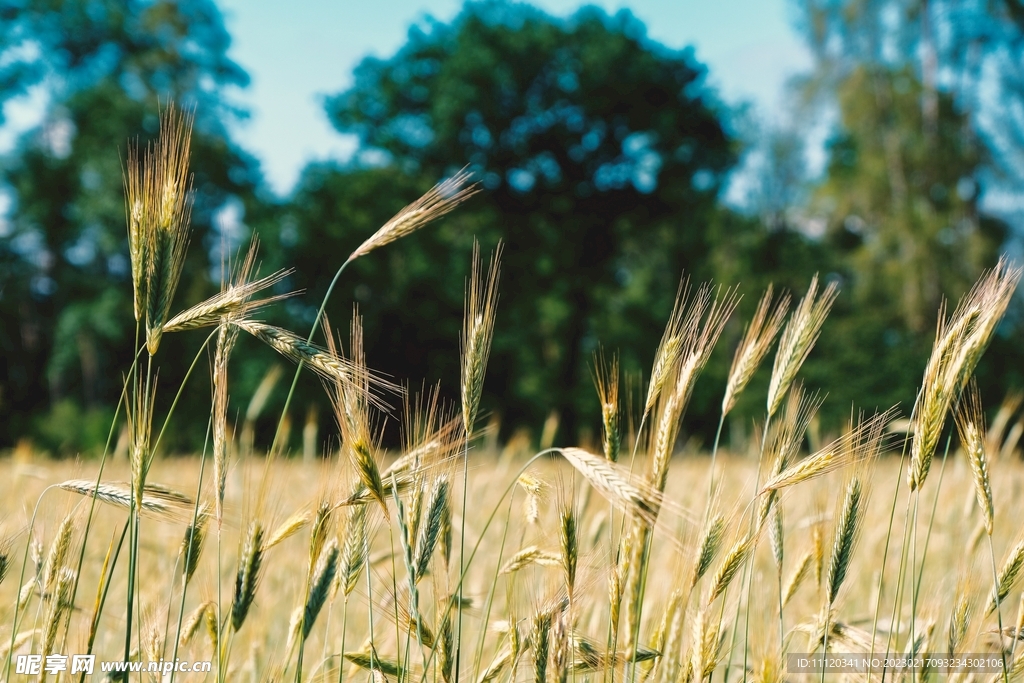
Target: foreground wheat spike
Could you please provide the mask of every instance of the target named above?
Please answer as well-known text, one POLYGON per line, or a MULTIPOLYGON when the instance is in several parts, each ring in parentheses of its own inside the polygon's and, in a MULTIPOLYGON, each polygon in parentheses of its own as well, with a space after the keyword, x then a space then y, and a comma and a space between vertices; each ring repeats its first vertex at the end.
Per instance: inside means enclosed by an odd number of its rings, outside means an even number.
POLYGON ((735 405, 738 396, 743 390, 770 349, 775 338, 782 327, 790 302, 790 296, 784 293, 772 307, 773 288, 770 284, 761 299, 740 343, 736 349, 730 370, 721 409, 722 415, 727 415, 735 405))
POLYGON ((351 509, 345 529, 343 547, 340 558, 338 575, 339 583, 346 600, 356 587, 359 576, 367 560, 366 523, 367 507, 359 505, 351 509))
POLYGON ((356 249, 348 258, 346 263, 365 255, 378 248, 386 245, 410 234, 452 211, 459 205, 479 191, 477 186, 471 183, 473 174, 465 169, 438 184, 417 200, 403 209, 356 249))
POLYGON ((50 600, 49 608, 46 615, 43 633, 42 653, 44 657, 52 653, 55 645, 59 629, 64 617, 72 607, 71 599, 72 589, 76 579, 75 571, 67 567, 61 567, 56 573, 50 600))
POLYGON ((769 419, 777 411, 788 389, 816 342, 823 323, 838 293, 838 289, 835 283, 830 283, 818 298, 818 279, 816 274, 812 279, 807 292, 798 304, 783 332, 778 345, 768 392, 767 409, 769 419))
POLYGON ((911 491, 919 488, 926 478, 950 406, 966 385, 1005 311, 1023 271, 1018 267, 1011 267, 1007 261, 1001 258, 996 267, 982 276, 970 291, 961 300, 949 321, 945 321, 941 311, 935 344, 927 365, 915 408, 914 437, 911 447, 911 467, 907 477, 911 491))
POLYGON ((294 269, 281 270, 265 277, 254 280, 250 279, 255 268, 258 245, 258 241, 254 238, 246 255, 234 274, 217 294, 176 315, 164 325, 163 333, 202 328, 249 317, 253 313, 266 306, 299 293, 291 292, 253 301, 252 298, 256 294, 277 284, 293 273, 294 269))
POLYGON ((593 373, 599 399, 601 403, 603 436, 603 451, 607 460, 615 463, 618 459, 621 437, 619 421, 619 364, 618 355, 614 354, 610 361, 606 361, 603 351, 595 352, 593 373))
POLYGON ((660 492, 631 476, 628 470, 603 458, 578 448, 562 448, 555 451, 561 455, 586 479, 588 483, 619 510, 643 520, 645 524, 652 524, 662 503, 662 496, 660 492))
POLYGON ((1019 541, 1008 554, 999 571, 997 584, 998 588, 996 594, 991 595, 986 608, 986 613, 990 614, 996 609, 997 605, 1002 603, 1021 577, 1024 566, 1024 541, 1019 541))
MULTIPOLYGON (((158 483, 147 483, 143 488, 142 502, 140 510, 145 513, 149 513, 158 518, 174 521, 191 520, 194 507, 194 503, 190 497, 158 483)), ((67 480, 56 485, 61 489, 91 498, 95 493, 97 500, 106 504, 125 509, 130 509, 132 494, 131 485, 127 482, 102 482, 97 487, 96 480, 67 480)))
POLYGON ((228 403, 228 368, 230 356, 238 337, 237 328, 232 325, 221 324, 218 331, 213 367, 213 394, 212 421, 215 489, 215 508, 218 530, 223 525, 223 503, 226 491, 228 464, 228 443, 229 439, 227 423, 228 403))
POLYGON ((815 555, 813 546, 803 554, 797 563, 795 568, 786 583, 782 591, 783 597, 782 601, 783 607, 787 605, 803 582, 811 573, 812 567, 814 563, 815 555))
POLYGON ((535 564, 543 566, 561 566, 561 557, 559 554, 543 550, 537 546, 532 545, 523 548, 512 556, 502 567, 500 571, 501 574, 512 574, 531 564, 535 564))
POLYGON ((963 575, 958 582, 954 599, 954 603, 950 618, 947 648, 947 653, 951 656, 958 654, 961 646, 965 641, 973 615, 975 606, 968 590, 968 585, 963 575))
POLYGON ((864 491, 860 478, 854 477, 847 486, 846 491, 838 517, 829 565, 826 594, 828 605, 833 605, 847 576, 856 538, 863 524, 864 504, 863 497, 864 491))
POLYGON ((231 608, 231 626, 236 633, 244 623, 255 598, 255 593, 259 582, 264 553, 263 541, 264 531, 262 523, 258 520, 254 520, 249 524, 241 550, 236 574, 233 600, 231 608))
POLYGON ((688 311, 692 310, 692 306, 688 306, 690 290, 688 280, 683 279, 680 283, 671 313, 656 353, 644 405, 643 418, 647 417, 657 401, 671 372, 675 368, 687 336, 693 332, 693 327, 696 323, 692 315, 687 315, 688 311))
POLYGON ((446 511, 450 508, 449 491, 449 483, 446 477, 442 476, 436 479, 433 485, 430 496, 425 524, 421 524, 417 539, 413 564, 415 571, 415 580, 419 581, 426 574, 431 557, 443 530, 444 520, 451 513, 446 511))
POLYGON ((720 512, 706 522, 698 547, 697 558, 694 564, 690 585, 691 590, 708 570, 718 553, 725 533, 725 518, 720 512))
POLYGON ((746 536, 736 542, 727 554, 712 581, 705 604, 709 606, 721 595, 730 584, 750 551, 754 545, 756 537, 746 536))
POLYGON ((39 586, 40 594, 44 596, 53 592, 58 578, 70 551, 76 520, 75 515, 69 514, 62 521, 50 546, 45 562, 42 577, 39 586))
POLYGON ((560 511, 560 526, 561 558, 565 581, 570 599, 574 598, 578 560, 577 514, 571 502, 567 501, 560 511))
POLYGON ((695 381, 707 363, 725 325, 739 301, 739 297, 734 289, 719 290, 713 297, 710 284, 704 284, 698 291, 687 313, 687 321, 683 328, 689 331, 683 339, 683 346, 675 367, 671 369, 671 390, 662 400, 654 440, 653 454, 647 477, 652 486, 659 491, 664 491, 669 463, 681 424, 681 420, 689 401, 695 381))
POLYGON ((981 312, 980 305, 968 296, 961 303, 947 322, 941 311, 932 352, 925 369, 921 388, 916 402, 913 428, 914 436, 911 446, 911 464, 908 474, 908 484, 913 491, 922 484, 928 473, 934 452, 939 440, 947 414, 958 389, 958 378, 961 372, 957 365, 965 340, 976 323, 981 312))
POLYGON ((205 601, 195 608, 184 620, 179 637, 179 642, 180 646, 184 647, 188 645, 199 631, 199 627, 205 623, 208 611, 216 612, 216 604, 211 601, 205 601))
POLYGON ((814 454, 795 463, 768 480, 761 489, 761 494, 801 483, 851 464, 874 458, 880 453, 886 442, 884 435, 885 428, 894 418, 895 410, 891 409, 860 422, 854 429, 814 454))
POLYGON ((184 584, 189 584, 197 568, 204 544, 205 536, 205 525, 209 517, 205 508, 201 508, 194 522, 188 526, 182 541, 180 552, 182 560, 182 576, 184 584))
POLYGON ((346 380, 352 371, 351 362, 329 353, 324 349, 284 329, 250 320, 238 320, 234 324, 261 340, 280 354, 296 363, 304 363, 327 380, 346 380))
POLYGON ((994 516, 994 507, 986 453, 985 435, 986 431, 980 396, 976 382, 972 381, 969 388, 961 399, 955 417, 962 445, 971 468, 978 506, 982 513, 987 534, 991 536, 993 532, 994 516))
POLYGON ((303 614, 302 625, 302 640, 305 641, 308 637, 322 608, 326 601, 338 567, 339 548, 336 540, 332 539, 322 551, 313 572, 303 614))
POLYGON ((498 295, 497 285, 500 273, 500 262, 502 247, 500 242, 491 257, 486 279, 482 275, 478 242, 474 241, 472 267, 466 298, 462 342, 462 364, 461 393, 464 429, 467 435, 472 435, 480 401, 484 378, 492 340, 498 295))
POLYGON ((1020 266, 1013 266, 1005 257, 1001 257, 995 267, 983 274, 969 296, 978 302, 980 314, 971 332, 965 339, 960 358, 954 364, 959 370, 958 384, 960 391, 964 388, 988 345, 997 326, 1003 317, 1011 299, 1024 271, 1020 266))
POLYGON ((193 118, 170 105, 161 116, 160 133, 155 144, 147 148, 141 159, 138 144, 129 146, 125 184, 129 240, 136 320, 145 322, 147 345, 150 355, 156 354, 181 272, 189 239, 189 225, 192 202, 191 177, 188 170, 193 118))

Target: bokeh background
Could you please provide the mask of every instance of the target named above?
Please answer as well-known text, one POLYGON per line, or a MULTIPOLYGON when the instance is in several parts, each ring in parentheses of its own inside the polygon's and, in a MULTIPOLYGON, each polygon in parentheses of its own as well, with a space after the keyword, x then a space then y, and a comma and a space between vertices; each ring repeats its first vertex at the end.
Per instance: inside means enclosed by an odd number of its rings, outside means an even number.
MULTIPOLYGON (((267 320, 301 332, 308 328, 335 269, 368 234, 439 179, 469 165, 485 190, 440 223, 354 263, 327 307, 335 328, 345 330, 355 304, 364 317, 369 365, 417 387, 440 382, 443 396, 457 397, 463 292, 474 236, 485 252, 505 242, 499 313, 483 404, 503 440, 518 431, 570 443, 597 433, 599 411, 590 370, 595 350, 618 353, 634 393, 640 389, 681 278, 741 286, 746 296, 693 396, 686 433, 705 441, 713 430, 734 343, 767 283, 801 294, 814 272, 841 285, 842 293, 804 372, 806 384, 829 394, 821 418, 829 429, 857 410, 900 406, 909 414, 943 300, 954 302, 1002 252, 1021 260, 1024 208, 1024 6, 1017 0, 735 0, 715 3, 668 0, 625 0, 581 7, 568 0, 524 4, 498 1, 388 0, 374 3, 178 0, 0 0, 0 449, 22 445, 58 455, 91 454, 102 448, 132 353, 131 289, 123 205, 122 164, 128 139, 154 137, 159 107, 171 99, 196 109, 193 165, 196 193, 192 245, 174 308, 179 310, 218 289, 225 259, 258 234, 263 272, 294 266, 280 290, 303 289, 305 294, 267 312, 267 320)), ((988 406, 1024 385, 1023 309, 1016 301, 977 373, 988 406)), ((245 337, 233 357, 232 415, 241 423, 257 388, 280 359, 245 337)), ((168 444, 182 453, 200 447, 210 410, 207 368, 188 384, 168 444)), ((306 376, 293 403, 291 449, 314 432, 317 450, 331 441, 331 417, 316 378, 306 376)), ((195 333, 168 336, 162 344, 160 382, 177 387, 202 337, 195 333)), ((762 392, 749 390, 730 420, 734 438, 763 413, 762 392)), ((282 381, 255 423, 255 441, 269 441, 287 388, 282 381)))

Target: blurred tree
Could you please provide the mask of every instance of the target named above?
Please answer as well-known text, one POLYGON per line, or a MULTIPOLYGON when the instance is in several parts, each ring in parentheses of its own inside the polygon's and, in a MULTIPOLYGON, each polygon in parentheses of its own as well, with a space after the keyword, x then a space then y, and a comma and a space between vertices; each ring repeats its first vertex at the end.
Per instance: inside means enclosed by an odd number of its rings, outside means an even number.
MULTIPOLYGON (((439 230, 434 228, 356 263, 346 294, 365 303, 370 363, 399 377, 443 377, 451 395, 457 395, 458 346, 464 279, 474 232, 487 250, 500 238, 506 242, 496 338, 485 390, 485 406, 503 411, 506 425, 538 425, 552 408, 561 414, 564 438, 575 439, 577 428, 596 413, 588 365, 599 342, 622 351, 626 369, 646 372, 683 270, 696 280, 711 275, 707 230, 725 174, 735 162, 736 149, 722 122, 723 112, 703 83, 703 70, 689 51, 673 52, 646 39, 643 26, 625 10, 613 17, 589 7, 563 22, 526 6, 502 2, 469 3, 451 25, 432 21, 410 30, 407 44, 389 60, 367 58, 356 68, 353 88, 327 100, 327 110, 339 131, 359 134, 362 160, 382 165, 382 169, 314 167, 308 170, 293 201, 294 242, 288 249, 291 261, 312 263, 326 248, 345 255, 388 213, 378 208, 398 197, 408 201, 427 183, 469 163, 478 173, 487 194, 463 208, 439 230)), ((325 286, 326 273, 300 266, 300 280, 313 292, 325 286)))
MULTIPOLYGON (((801 83, 807 100, 822 104, 834 114, 835 131, 828 145, 827 173, 814 192, 808 213, 825 220, 824 246, 833 254, 853 307, 837 309, 833 325, 846 331, 847 346, 823 344, 837 360, 835 372, 843 371, 880 400, 891 397, 909 409, 932 338, 936 312, 943 298, 955 302, 1007 244, 1010 232, 1005 219, 1012 215, 985 201, 986 189, 1020 196, 1024 183, 1020 161, 1024 148, 1024 14, 1015 0, 964 2, 960 0, 800 0, 800 25, 816 59, 815 70, 801 83), (857 338, 860 349, 848 345, 857 338)), ((1020 317, 1011 312, 978 373, 993 402, 1024 379, 1020 369, 1024 354, 1012 338, 1020 317)))
POLYGON ((940 92, 931 131, 926 133, 921 106, 922 85, 909 70, 890 71, 867 66, 852 73, 839 87, 840 129, 831 142, 827 177, 817 190, 815 200, 821 212, 829 217, 828 237, 835 247, 850 256, 858 301, 872 310, 897 309, 912 332, 922 332, 930 328, 943 297, 957 297, 968 289, 984 267, 993 264, 1005 236, 1005 226, 1000 221, 980 215, 977 176, 983 153, 964 133, 965 117, 956 110, 950 97, 940 92))
MULTIPOLYGON (((196 198, 191 249, 178 299, 192 301, 209 292, 209 252, 220 240, 212 224, 226 205, 254 205, 259 182, 257 164, 227 140, 223 120, 233 112, 224 96, 224 87, 246 85, 246 74, 225 56, 229 41, 216 6, 207 0, 141 2, 133 0, 0 0, 0 65, 0 102, 34 87, 43 90, 47 104, 40 126, 24 134, 3 162, 0 178, 12 204, 0 240, 0 342, 5 362, 0 370, 0 444, 27 432, 30 416, 40 416, 66 399, 95 409, 112 407, 120 394, 120 378, 132 361, 132 305, 122 186, 122 159, 128 138, 151 139, 156 134, 158 107, 172 100, 196 110, 197 120, 193 143, 196 198)), ((159 359, 170 382, 180 378, 192 355, 171 345, 159 359)))

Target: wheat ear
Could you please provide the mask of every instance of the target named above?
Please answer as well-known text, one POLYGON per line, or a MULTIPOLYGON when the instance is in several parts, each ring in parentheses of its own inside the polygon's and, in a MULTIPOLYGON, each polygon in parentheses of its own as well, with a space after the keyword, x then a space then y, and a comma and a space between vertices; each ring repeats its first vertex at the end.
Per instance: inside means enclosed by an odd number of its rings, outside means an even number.
POLYGON ((987 534, 992 536, 994 521, 994 506, 986 452, 985 436, 986 432, 980 397, 976 382, 972 381, 969 388, 961 399, 955 417, 962 445, 971 468, 978 506, 981 509, 987 534))
POLYGON ((817 297, 818 279, 816 274, 812 279, 807 292, 796 308, 782 333, 776 353, 768 394, 767 409, 769 418, 774 415, 780 405, 785 394, 816 342, 822 325, 838 293, 838 289, 835 283, 830 283, 821 294, 817 297))
POLYGON ((357 248, 348 258, 346 263, 410 234, 450 212, 478 191, 477 185, 471 183, 473 173, 463 170, 438 184, 417 200, 404 208, 357 248))
POLYGON ((253 520, 249 525, 241 551, 236 572, 233 602, 231 608, 231 626, 236 633, 244 623, 255 598, 255 593, 259 582, 264 553, 263 541, 264 531, 262 523, 258 520, 253 520))
POLYGON ((789 294, 782 295, 773 307, 773 286, 769 285, 758 305, 754 315, 746 329, 743 337, 735 352, 728 378, 721 410, 723 416, 728 414, 734 406, 738 396, 743 390, 770 349, 775 338, 781 329, 790 303, 789 294))
POLYGON ((462 360, 461 391, 463 422, 466 434, 472 434, 481 397, 484 378, 492 340, 498 295, 497 287, 500 271, 500 260, 502 247, 500 243, 492 255, 485 280, 482 274, 478 243, 474 241, 471 275, 467 289, 462 340, 462 360))

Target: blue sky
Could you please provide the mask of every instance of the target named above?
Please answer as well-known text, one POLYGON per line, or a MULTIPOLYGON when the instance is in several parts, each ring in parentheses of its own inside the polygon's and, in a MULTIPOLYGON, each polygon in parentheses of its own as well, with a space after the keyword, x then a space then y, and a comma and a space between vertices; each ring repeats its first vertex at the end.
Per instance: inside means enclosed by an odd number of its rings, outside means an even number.
MULTIPOLYGON (((429 15, 446 22, 459 12, 461 0, 380 0, 373 2, 350 0, 217 0, 234 41, 229 55, 251 74, 252 85, 235 97, 251 110, 251 117, 233 130, 240 143, 260 159, 272 187, 279 193, 288 193, 304 164, 313 159, 346 158, 354 148, 354 141, 334 131, 323 110, 322 97, 350 86, 352 69, 364 55, 391 56, 404 42, 409 26, 429 15)), ((533 4, 556 16, 567 16, 584 4, 596 4, 611 13, 625 7, 646 24, 649 37, 674 49, 694 45, 697 59, 709 66, 709 80, 727 103, 749 102, 767 119, 784 117, 783 85, 788 77, 810 67, 810 57, 793 28, 791 0, 598 0, 588 3, 571 0, 536 0, 533 4)))
MULTIPOLYGON (((410 25, 430 15, 444 22, 456 17, 463 0, 217 0, 233 42, 228 54, 251 75, 251 86, 231 94, 252 116, 232 128, 236 139, 260 160, 271 188, 283 196, 291 190, 303 166, 311 160, 346 159, 355 148, 355 140, 332 129, 322 106, 323 97, 350 86, 352 69, 365 55, 390 56, 403 45, 410 25)), ((611 13, 627 8, 646 25, 649 37, 673 49, 694 46, 696 58, 710 69, 708 80, 727 104, 752 103, 756 115, 767 121, 787 119, 783 87, 788 77, 811 68, 811 58, 793 27, 792 0, 592 0, 534 0, 533 4, 555 16, 569 16, 584 4, 596 4, 611 13)), ((0 153, 11 148, 20 133, 37 124, 46 107, 45 88, 35 88, 29 96, 5 104, 6 124, 0 128, 0 153)), ((0 195, 0 215, 9 199, 0 195)))

